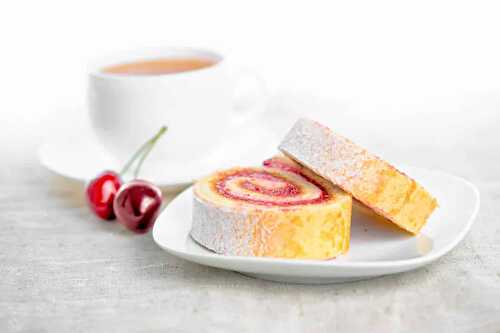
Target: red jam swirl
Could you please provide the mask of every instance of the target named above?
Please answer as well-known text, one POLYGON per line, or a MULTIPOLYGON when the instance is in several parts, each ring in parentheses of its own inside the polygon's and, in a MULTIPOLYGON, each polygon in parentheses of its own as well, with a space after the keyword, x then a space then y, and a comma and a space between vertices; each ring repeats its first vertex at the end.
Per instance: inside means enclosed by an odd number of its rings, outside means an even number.
POLYGON ((328 199, 329 195, 325 188, 319 184, 297 173, 302 178, 304 183, 309 183, 318 189, 319 195, 311 198, 303 198, 303 184, 292 182, 291 180, 276 174, 271 173, 267 171, 261 171, 249 169, 243 170, 227 175, 216 182, 215 186, 218 193, 228 198, 264 206, 279 206, 286 207, 299 205, 318 204, 328 199), (233 187, 228 186, 229 183, 236 184, 236 189, 233 187), (257 197, 251 195, 251 193, 258 193, 257 197), (245 191, 236 191, 240 188, 245 191))
POLYGON ((267 167, 272 168, 280 169, 285 171, 295 173, 301 175, 302 175, 300 168, 296 167, 276 158, 270 158, 272 159, 268 159, 263 162, 263 166, 267 167))

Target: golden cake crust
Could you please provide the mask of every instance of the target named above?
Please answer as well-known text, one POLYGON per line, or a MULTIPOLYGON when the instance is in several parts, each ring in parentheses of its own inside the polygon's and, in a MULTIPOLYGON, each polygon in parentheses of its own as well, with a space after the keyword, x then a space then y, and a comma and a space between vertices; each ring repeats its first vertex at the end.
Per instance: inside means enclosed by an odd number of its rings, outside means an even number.
POLYGON ((437 206, 437 201, 421 186, 414 180, 383 160, 326 127, 309 119, 299 119, 281 143, 279 148, 284 154, 340 187, 361 202, 376 212, 410 233, 417 234, 425 224, 429 216, 437 206))

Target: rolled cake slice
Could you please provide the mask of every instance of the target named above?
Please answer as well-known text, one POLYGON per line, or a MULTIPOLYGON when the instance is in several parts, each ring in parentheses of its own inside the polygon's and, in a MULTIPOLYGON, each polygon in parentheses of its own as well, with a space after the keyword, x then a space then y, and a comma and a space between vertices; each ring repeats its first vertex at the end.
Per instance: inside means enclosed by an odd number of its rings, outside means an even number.
POLYGON ((194 186, 194 198, 193 221, 191 233, 192 238, 200 244, 218 253, 228 255, 315 259, 330 259, 347 252, 349 246, 352 200, 351 196, 285 157, 277 157, 265 162, 263 167, 235 168, 215 173, 197 182, 194 186))
POLYGON ((415 181, 386 162, 326 127, 309 119, 299 119, 278 147, 284 154, 340 187, 361 202, 401 228, 415 234, 424 226, 428 218, 437 205, 437 201, 421 186, 415 181))

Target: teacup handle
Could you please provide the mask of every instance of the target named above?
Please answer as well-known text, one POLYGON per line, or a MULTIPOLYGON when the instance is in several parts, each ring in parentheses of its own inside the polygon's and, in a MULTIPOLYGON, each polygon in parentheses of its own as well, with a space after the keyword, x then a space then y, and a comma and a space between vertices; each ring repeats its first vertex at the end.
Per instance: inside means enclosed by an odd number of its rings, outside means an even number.
POLYGON ((234 115, 233 120, 233 125, 238 126, 266 111, 268 100, 268 93, 263 79, 253 71, 243 68, 239 68, 232 72, 234 85, 233 96, 233 111, 234 115))

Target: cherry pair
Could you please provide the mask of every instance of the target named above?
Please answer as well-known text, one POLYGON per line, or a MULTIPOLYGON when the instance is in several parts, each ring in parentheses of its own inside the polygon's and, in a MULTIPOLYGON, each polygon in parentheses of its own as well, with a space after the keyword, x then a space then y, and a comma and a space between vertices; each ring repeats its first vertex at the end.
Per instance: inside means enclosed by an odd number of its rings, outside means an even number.
POLYGON ((105 171, 100 174, 89 182, 86 188, 86 195, 88 204, 91 210, 98 216, 103 219, 108 220, 118 219, 118 221, 130 230, 139 233, 146 233, 153 225, 160 212, 162 200, 162 194, 160 189, 148 181, 136 179, 143 162, 152 149, 159 138, 166 132, 167 128, 163 126, 158 133, 141 146, 125 165, 119 174, 114 171, 105 171), (139 157, 139 161, 134 172, 134 180, 124 183, 122 177, 130 168, 139 157))

